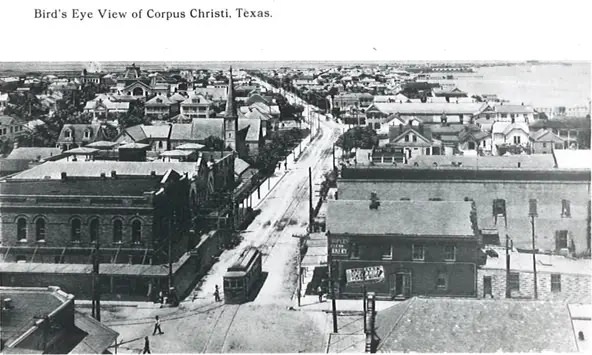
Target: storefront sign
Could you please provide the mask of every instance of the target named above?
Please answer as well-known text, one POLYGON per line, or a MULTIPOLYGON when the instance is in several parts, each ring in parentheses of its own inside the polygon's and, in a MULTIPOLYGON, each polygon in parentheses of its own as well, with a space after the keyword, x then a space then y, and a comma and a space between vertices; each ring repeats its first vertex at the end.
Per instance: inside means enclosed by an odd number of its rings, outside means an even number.
POLYGON ((347 283, 359 283, 361 284, 365 282, 380 282, 384 281, 384 269, 382 265, 377 266, 371 266, 363 268, 346 269, 346 279, 347 283))
POLYGON ((347 238, 332 238, 330 239, 331 243, 330 247, 331 249, 331 255, 334 256, 347 256, 348 254, 348 242, 349 242, 347 238))

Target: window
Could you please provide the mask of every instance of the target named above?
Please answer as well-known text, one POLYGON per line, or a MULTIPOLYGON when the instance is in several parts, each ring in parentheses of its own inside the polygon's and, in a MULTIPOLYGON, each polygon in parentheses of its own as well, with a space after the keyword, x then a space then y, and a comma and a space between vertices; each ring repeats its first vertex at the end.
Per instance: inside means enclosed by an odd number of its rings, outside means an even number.
POLYGON ((41 218, 39 218, 36 222, 36 240, 39 241, 45 241, 46 235, 46 223, 45 219, 41 218))
POLYGON ((493 215, 496 216, 501 215, 505 215, 506 213, 505 199, 495 199, 493 202, 493 215))
POLYGON ((413 244, 412 247, 412 259, 415 260, 420 260, 420 261, 424 260, 425 255, 424 251, 424 247, 423 245, 419 245, 413 244))
POLYGON ((447 261, 455 261, 456 259, 456 248, 454 245, 444 246, 444 260, 447 261))
POLYGON ((468 142, 468 149, 470 150, 474 150, 475 148, 475 142, 468 142))
POLYGON ((135 244, 139 244, 141 240, 141 223, 139 220, 135 220, 132 224, 132 242, 135 244))
POLYGON ((410 201, 410 198, 406 197, 403 197, 399 199, 402 201, 410 201))
POLYGON ((560 231, 556 231, 556 250, 565 249, 563 248, 568 248, 568 231, 566 230, 558 230, 560 231))
POLYGON ((19 218, 17 221, 17 240, 22 242, 26 242, 27 238, 27 222, 25 218, 19 218))
POLYGON ((551 274, 551 291, 554 292, 560 292, 561 290, 561 274, 551 274))
POLYGON ((437 289, 444 290, 448 289, 447 288, 448 280, 447 274, 444 272, 439 272, 437 276, 436 285, 437 289))
POLYGON ((546 148, 546 143, 543 142, 542 145, 543 148, 546 148))
POLYGON ((517 272, 510 272, 508 281, 510 290, 513 290, 518 291, 520 288, 520 274, 517 272))
POLYGON ((96 242, 98 240, 99 232, 99 220, 96 218, 95 218, 91 220, 89 228, 90 241, 92 242, 96 242))
POLYGON ((388 260, 392 259, 393 253, 393 246, 391 245, 385 245, 384 247, 383 245, 382 258, 383 259, 388 260))
POLYGON ((570 201, 565 199, 563 199, 562 202, 562 208, 561 217, 567 218, 571 217, 570 210, 570 201))
POLYGON ((122 233, 123 225, 121 220, 115 220, 113 223, 113 243, 122 243, 122 233))
POLYGON ((159 141, 158 143, 158 147, 159 149, 163 148, 163 144, 162 141, 159 141))
POLYGON ((350 258, 353 259, 358 259, 360 258, 359 251, 359 244, 354 242, 353 241, 350 245, 350 258))
POLYGON ((90 138, 90 130, 85 130, 84 134, 84 138, 88 138, 86 139, 90 138))
POLYGON ((513 136, 513 140, 514 144, 520 144, 521 139, 520 138, 522 137, 518 136, 513 136))
POLYGON ((74 242, 80 242, 81 238, 81 222, 79 218, 73 218, 71 222, 71 240, 74 242))
POLYGON ((410 141, 410 137, 408 133, 406 136, 405 134, 405 142, 409 142, 410 141))
POLYGON ((412 141, 415 142, 417 142, 417 136, 415 135, 412 136, 412 141))
POLYGON ((64 133, 64 137, 66 138, 70 138, 71 136, 71 131, 69 130, 65 130, 64 133))
POLYGON ((530 199, 529 202, 529 216, 537 216, 537 200, 535 199, 530 199))
POLYGON ((429 201, 442 201, 442 198, 429 198, 429 201))

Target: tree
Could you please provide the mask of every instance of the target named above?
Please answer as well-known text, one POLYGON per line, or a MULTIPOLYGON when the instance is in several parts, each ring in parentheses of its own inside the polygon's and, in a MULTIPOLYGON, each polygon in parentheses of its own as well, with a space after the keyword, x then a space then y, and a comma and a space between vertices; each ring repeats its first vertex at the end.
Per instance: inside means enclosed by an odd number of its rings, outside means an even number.
POLYGON ((335 144, 339 147, 348 152, 353 148, 370 149, 376 145, 378 141, 376 131, 369 127, 365 126, 357 126, 350 129, 340 136, 337 140, 335 144))

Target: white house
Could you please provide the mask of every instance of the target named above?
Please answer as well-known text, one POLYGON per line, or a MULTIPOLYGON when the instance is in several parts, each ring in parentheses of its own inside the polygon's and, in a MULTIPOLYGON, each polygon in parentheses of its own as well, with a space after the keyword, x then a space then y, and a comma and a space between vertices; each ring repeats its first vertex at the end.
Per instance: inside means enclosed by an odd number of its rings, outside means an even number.
POLYGON ((492 126, 492 154, 497 155, 499 154, 499 147, 503 145, 506 146, 519 146, 523 148, 528 147, 530 138, 529 133, 529 126, 525 123, 495 122, 492 126))

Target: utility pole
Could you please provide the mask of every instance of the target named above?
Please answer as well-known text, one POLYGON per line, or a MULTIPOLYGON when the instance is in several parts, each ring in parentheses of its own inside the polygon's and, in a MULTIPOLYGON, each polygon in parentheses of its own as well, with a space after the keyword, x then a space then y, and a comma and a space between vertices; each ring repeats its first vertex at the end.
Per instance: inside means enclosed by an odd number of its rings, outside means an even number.
POLYGON ((95 249, 93 255, 93 272, 92 285, 93 289, 92 302, 92 315, 96 320, 100 322, 100 284, 99 269, 100 257, 99 252, 100 248, 99 244, 99 240, 98 236, 95 245, 95 249))
POLYGON ((301 264, 302 254, 301 256, 302 244, 302 237, 298 235, 298 260, 297 264, 298 270, 297 269, 298 281, 298 299, 297 297, 298 303, 298 307, 302 306, 301 305, 301 299, 302 281, 302 277, 301 272, 302 268, 301 264))
POLYGON ((312 178, 312 170, 310 166, 308 170, 309 180, 309 232, 312 233, 313 231, 313 199, 312 178))
POLYGON ((509 242, 509 236, 506 232, 506 283, 506 298, 511 298, 510 279, 510 263, 509 242))
POLYGON ((532 240, 532 256, 534 280, 533 287, 534 285, 534 300, 538 299, 537 277, 536 260, 535 237, 535 218, 537 215, 537 208, 536 199, 531 199, 529 206, 529 214, 531 218, 532 240))
POLYGON ((175 216, 174 211, 173 212, 170 219, 169 218, 168 239, 168 282, 169 292, 173 285, 173 280, 172 259, 172 226, 173 220, 175 216))
POLYGON ((336 168, 335 163, 335 143, 333 143, 332 148, 332 162, 333 170, 337 169, 336 168))
POLYGON ((330 232, 327 232, 327 242, 328 250, 327 265, 328 269, 329 287, 329 291, 331 295, 332 303, 332 311, 333 329, 333 333, 338 333, 337 316, 336 303, 334 285, 333 277, 332 262, 332 256, 331 245, 330 232))
POLYGON ((367 330, 367 321, 366 317, 367 311, 367 299, 366 280, 366 272, 367 271, 363 270, 363 301, 364 327, 364 331, 366 334, 367 330))

